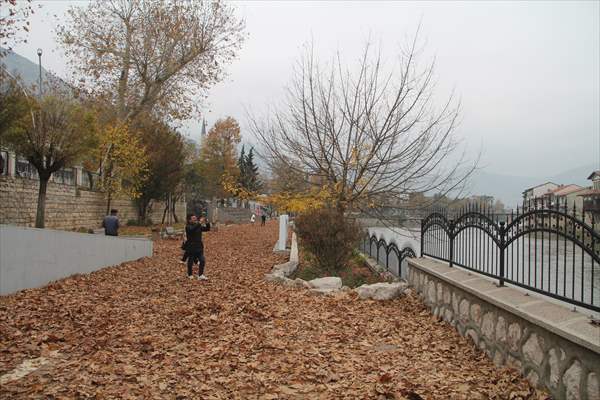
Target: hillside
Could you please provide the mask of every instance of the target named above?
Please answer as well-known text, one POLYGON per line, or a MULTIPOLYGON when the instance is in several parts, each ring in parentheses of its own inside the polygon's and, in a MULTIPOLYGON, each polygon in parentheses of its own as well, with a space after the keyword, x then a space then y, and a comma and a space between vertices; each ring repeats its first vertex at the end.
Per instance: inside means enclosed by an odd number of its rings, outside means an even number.
MULTIPOLYGON (((37 93, 39 81, 39 68, 38 64, 12 51, 3 49, 1 50, 7 54, 4 57, 0 58, 0 64, 11 76, 19 79, 23 86, 27 88, 34 93, 37 93)), ((43 89, 47 91, 49 87, 59 87, 65 89, 69 87, 64 81, 42 67, 42 73, 43 89)))
POLYGON ((589 186, 591 182, 586 179, 593 170, 598 169, 597 165, 590 164, 571 169, 555 175, 539 177, 515 176, 506 175, 487 172, 483 170, 477 171, 470 182, 469 191, 470 194, 481 194, 490 195, 502 201, 508 206, 515 206, 521 202, 522 198, 522 192, 526 189, 535 185, 549 181, 559 184, 568 184, 572 183, 584 186, 589 186))

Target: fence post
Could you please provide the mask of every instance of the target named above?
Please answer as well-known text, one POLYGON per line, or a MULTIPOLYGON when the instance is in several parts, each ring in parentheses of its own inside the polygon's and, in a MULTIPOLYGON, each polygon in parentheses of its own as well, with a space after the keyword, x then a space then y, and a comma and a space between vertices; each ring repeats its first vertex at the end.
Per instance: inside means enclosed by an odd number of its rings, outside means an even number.
POLYGON ((451 268, 453 267, 454 249, 454 220, 452 219, 450 220, 449 221, 449 230, 448 234, 449 238, 449 247, 450 245, 449 252, 449 267, 451 268))
POLYGON ((421 258, 424 257, 424 228, 423 230, 424 224, 423 225, 424 220, 422 218, 421 220, 421 224, 420 241, 420 256, 421 258))
POLYGON ((500 274, 499 282, 499 286, 504 286, 505 270, 505 242, 506 235, 505 228, 505 222, 501 221, 500 223, 500 244, 499 248, 500 254, 500 267, 499 276, 500 274))
POLYGON ((385 249, 386 253, 386 271, 389 271, 389 255, 388 246, 386 242, 386 245, 384 249, 385 249))

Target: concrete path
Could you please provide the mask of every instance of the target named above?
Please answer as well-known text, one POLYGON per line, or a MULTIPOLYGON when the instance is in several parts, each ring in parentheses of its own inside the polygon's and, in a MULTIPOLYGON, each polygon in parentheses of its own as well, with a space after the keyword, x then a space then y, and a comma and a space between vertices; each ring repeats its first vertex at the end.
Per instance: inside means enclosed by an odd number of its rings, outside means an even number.
POLYGON ((436 321, 416 298, 410 296, 386 302, 361 300, 353 293, 339 297, 319 296, 302 289, 292 289, 263 281, 263 276, 274 264, 284 262, 284 257, 271 253, 277 236, 275 223, 260 228, 259 224, 229 227, 206 236, 207 282, 186 279, 184 266, 178 263, 180 242, 158 241, 152 258, 66 279, 44 287, 0 298, 0 398, 287 399, 431 399, 442 398, 471 399, 545 398, 544 394, 536 392, 514 371, 496 368, 484 355, 442 322, 436 321))

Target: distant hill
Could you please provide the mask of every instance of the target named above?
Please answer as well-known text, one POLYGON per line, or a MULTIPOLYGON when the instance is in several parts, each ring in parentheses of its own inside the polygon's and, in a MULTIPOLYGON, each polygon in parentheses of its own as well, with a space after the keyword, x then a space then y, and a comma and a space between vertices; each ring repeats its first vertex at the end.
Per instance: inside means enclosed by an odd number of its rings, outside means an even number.
POLYGON ((550 180, 558 184, 565 184, 572 183, 577 184, 583 186, 590 186, 592 182, 586 179, 591 173, 593 171, 599 169, 598 165, 592 164, 588 165, 572 169, 559 174, 552 177, 550 180))
MULTIPOLYGON (((0 67, 8 71, 10 75, 20 80, 23 85, 33 93, 37 93, 39 82, 39 68, 38 64, 33 62, 26 58, 10 50, 2 49, 5 54, 0 60, 0 67)), ((65 89, 69 88, 66 82, 48 71, 42 67, 42 75, 43 89, 46 90, 51 86, 65 89)))
POLYGON ((505 203, 506 206, 514 207, 522 202, 522 192, 526 189, 539 184, 549 181, 559 184, 577 184, 583 186, 589 186, 591 182, 586 179, 592 171, 597 170, 599 166, 591 164, 572 169, 553 176, 537 177, 529 177, 513 176, 491 173, 481 170, 476 172, 472 178, 469 185, 469 194, 491 195, 505 203))

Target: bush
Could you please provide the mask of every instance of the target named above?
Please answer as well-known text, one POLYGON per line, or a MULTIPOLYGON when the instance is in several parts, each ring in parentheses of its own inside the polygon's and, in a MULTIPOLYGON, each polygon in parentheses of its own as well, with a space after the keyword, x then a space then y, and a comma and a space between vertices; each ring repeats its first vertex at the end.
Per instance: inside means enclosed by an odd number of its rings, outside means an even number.
POLYGON ((356 223, 345 218, 343 214, 329 207, 300 214, 295 220, 295 229, 298 236, 300 245, 313 256, 318 267, 336 275, 346 267, 361 236, 361 230, 356 223))
POLYGON ((146 218, 146 221, 142 223, 135 219, 129 219, 126 223, 127 226, 132 226, 145 227, 152 226, 153 224, 152 220, 150 218, 146 218))

